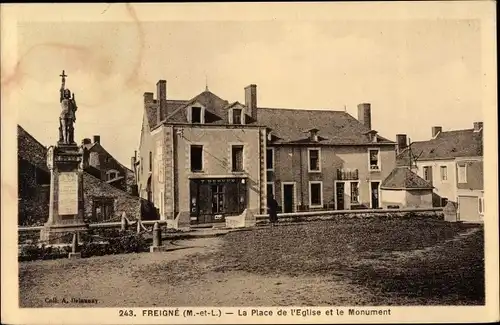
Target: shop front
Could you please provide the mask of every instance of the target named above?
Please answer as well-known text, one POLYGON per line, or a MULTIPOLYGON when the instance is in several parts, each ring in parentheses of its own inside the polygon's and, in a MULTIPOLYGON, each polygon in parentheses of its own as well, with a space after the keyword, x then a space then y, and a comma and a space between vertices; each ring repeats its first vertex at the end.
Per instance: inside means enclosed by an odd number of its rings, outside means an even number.
POLYGON ((239 215, 244 211, 247 206, 247 182, 246 178, 204 178, 202 179, 190 179, 190 214, 191 224, 201 224, 208 223, 225 222, 225 217, 239 215))

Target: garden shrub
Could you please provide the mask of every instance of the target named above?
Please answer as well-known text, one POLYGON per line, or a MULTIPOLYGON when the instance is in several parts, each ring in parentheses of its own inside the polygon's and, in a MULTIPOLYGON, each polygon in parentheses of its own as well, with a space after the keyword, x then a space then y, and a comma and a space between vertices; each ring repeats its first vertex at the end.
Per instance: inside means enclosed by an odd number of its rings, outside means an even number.
MULTIPOLYGON (((83 243, 78 247, 78 251, 81 253, 82 257, 99 256, 112 254, 135 253, 144 252, 149 249, 149 243, 142 233, 137 234, 135 231, 122 231, 114 229, 100 229, 96 231, 90 229, 88 233, 81 233, 80 238, 83 243)), ((35 243, 31 243, 21 246, 18 259, 20 261, 25 261, 53 259, 68 257, 68 253, 71 252, 71 245, 63 246, 48 246, 42 245, 40 246, 35 243)))
POLYGON ((69 252, 71 251, 71 246, 47 246, 43 244, 39 246, 39 245, 32 243, 22 246, 18 256, 18 260, 21 261, 44 260, 61 258, 63 257, 67 257, 69 252))
POLYGON ((124 231, 113 229, 101 229, 97 231, 90 231, 85 238, 84 244, 82 245, 81 250, 82 256, 99 256, 111 254, 135 253, 147 251, 149 248, 148 242, 142 233, 137 234, 135 231, 130 230, 124 231))

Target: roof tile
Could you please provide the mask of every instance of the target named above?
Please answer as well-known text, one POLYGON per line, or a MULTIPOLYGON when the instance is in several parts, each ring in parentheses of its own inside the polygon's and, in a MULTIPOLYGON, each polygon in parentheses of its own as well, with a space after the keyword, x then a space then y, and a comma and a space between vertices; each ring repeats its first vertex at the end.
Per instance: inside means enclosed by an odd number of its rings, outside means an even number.
MULTIPOLYGON (((472 129, 467 129, 463 130, 459 130, 440 132, 436 138, 426 141, 420 141, 414 142, 410 145, 412 156, 418 157, 418 160, 452 159, 459 157, 474 157, 483 155, 483 138, 482 131, 476 132, 472 129)), ((408 165, 410 157, 410 150, 408 147, 397 156, 397 165, 408 165)))
POLYGON ((434 189, 431 185, 422 178, 413 172, 409 168, 403 167, 395 167, 391 172, 381 184, 381 189, 434 189))
MULTIPOLYGON (((247 115, 246 120, 248 124, 257 124, 268 127, 272 130, 273 139, 278 143, 300 143, 307 142, 307 135, 303 133, 313 129, 318 129, 319 143, 337 145, 368 145, 373 143, 370 139, 371 130, 345 111, 266 108, 258 108, 257 122, 247 115)), ((229 102, 208 91, 204 91, 190 100, 166 100, 169 113, 168 123, 187 123, 186 111, 181 108, 197 101, 207 108, 206 122, 213 124, 229 124, 227 109, 231 106, 229 102)), ((158 105, 156 101, 145 108, 151 130, 157 126, 156 113, 158 105)), ((395 143, 377 134, 377 143, 394 145, 395 143)))

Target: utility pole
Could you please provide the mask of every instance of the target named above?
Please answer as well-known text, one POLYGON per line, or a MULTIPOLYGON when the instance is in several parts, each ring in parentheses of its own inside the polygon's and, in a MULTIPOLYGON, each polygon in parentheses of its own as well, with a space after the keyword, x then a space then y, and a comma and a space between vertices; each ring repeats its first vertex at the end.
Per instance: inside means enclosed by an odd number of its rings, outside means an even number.
POLYGON ((412 143, 410 138, 408 138, 409 142, 408 148, 409 156, 409 169, 412 170, 413 163, 414 163, 416 168, 416 163, 419 157, 422 155, 423 151, 417 156, 413 154, 412 149, 411 147, 412 143))
POLYGON ((408 138, 409 142, 408 148, 409 154, 409 168, 411 172, 412 169, 412 156, 411 143, 412 145, 411 140, 411 138, 408 138))

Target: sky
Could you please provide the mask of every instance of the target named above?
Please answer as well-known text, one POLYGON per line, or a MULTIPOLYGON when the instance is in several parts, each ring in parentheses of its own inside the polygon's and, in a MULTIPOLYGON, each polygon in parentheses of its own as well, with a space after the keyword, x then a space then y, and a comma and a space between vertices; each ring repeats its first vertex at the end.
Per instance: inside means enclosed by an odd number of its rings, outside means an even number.
MULTIPOLYGON (((132 12, 129 20, 93 22, 77 21, 39 21, 19 22, 17 28, 17 45, 16 88, 19 92, 15 102, 18 123, 44 145, 52 145, 57 141, 58 131, 60 74, 63 68, 68 76, 65 84, 75 95, 78 107, 74 138, 79 142, 84 138, 100 135, 102 145, 126 167, 139 143, 143 111, 143 92, 156 92, 156 82, 161 78, 167 80, 167 97, 171 99, 190 99, 204 90, 207 83, 210 91, 227 100, 244 102, 244 86, 257 84, 258 106, 266 107, 345 110, 357 118, 357 104, 367 102, 372 104, 372 127, 382 136, 394 140, 397 133, 407 134, 413 141, 430 139, 432 126, 442 126, 444 130, 472 128, 473 122, 483 120, 481 20, 472 19, 388 19, 374 20, 350 19, 337 14, 335 19, 281 19, 253 20, 234 17, 230 20, 198 20, 142 21, 137 12, 132 12)), ((106 15, 120 8, 108 6, 106 15)))

